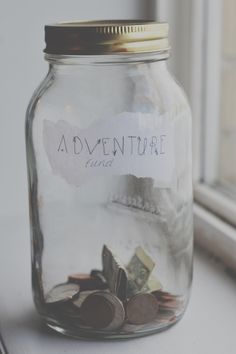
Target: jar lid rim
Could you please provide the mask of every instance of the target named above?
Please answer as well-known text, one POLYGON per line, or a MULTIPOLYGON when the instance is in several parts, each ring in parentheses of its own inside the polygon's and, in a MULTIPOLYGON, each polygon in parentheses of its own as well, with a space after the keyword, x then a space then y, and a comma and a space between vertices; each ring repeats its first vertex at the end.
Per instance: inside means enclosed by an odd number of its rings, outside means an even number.
POLYGON ((80 55, 94 55, 114 53, 132 53, 155 52, 169 50, 168 33, 169 28, 168 23, 143 20, 101 20, 97 21, 83 21, 61 22, 45 26, 45 38, 46 46, 44 53, 51 54, 80 55))

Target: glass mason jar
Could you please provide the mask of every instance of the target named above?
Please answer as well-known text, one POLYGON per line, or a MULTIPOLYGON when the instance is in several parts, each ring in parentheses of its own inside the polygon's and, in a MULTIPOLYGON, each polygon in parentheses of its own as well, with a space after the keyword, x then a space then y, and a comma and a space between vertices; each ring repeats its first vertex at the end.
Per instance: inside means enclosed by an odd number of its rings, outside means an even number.
POLYGON ((167 24, 151 22, 102 21, 94 22, 61 23, 45 27, 46 35, 45 59, 49 62, 49 73, 34 94, 27 110, 26 129, 32 252, 32 277, 34 301, 40 316, 47 325, 59 332, 81 338, 128 338, 146 335, 165 329, 177 322, 184 313, 189 298, 192 276, 192 253, 193 247, 192 206, 191 135, 191 114, 185 95, 168 71, 166 64, 169 49, 167 24))

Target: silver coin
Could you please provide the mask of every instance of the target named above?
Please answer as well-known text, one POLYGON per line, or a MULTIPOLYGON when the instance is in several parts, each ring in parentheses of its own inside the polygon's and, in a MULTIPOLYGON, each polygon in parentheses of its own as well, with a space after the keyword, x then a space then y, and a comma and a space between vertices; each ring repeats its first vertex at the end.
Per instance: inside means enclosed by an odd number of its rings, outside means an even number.
POLYGON ((45 296, 45 300, 47 304, 55 304, 62 303, 66 302, 70 300, 75 300, 79 295, 80 288, 79 285, 75 284, 66 283, 64 284, 60 284, 51 289, 45 296))
POLYGON ((114 317, 114 305, 110 301, 106 299, 106 297, 96 292, 96 293, 89 295, 83 302, 80 309, 81 317, 81 321, 82 325, 85 325, 97 329, 103 329, 107 327, 112 321, 114 317))
POLYGON ((105 328, 104 329, 112 331, 113 330, 115 330, 119 328, 123 325, 125 318, 125 312, 124 307, 122 303, 119 299, 118 297, 111 293, 105 292, 97 292, 97 294, 99 294, 109 301, 112 305, 114 310, 114 313, 113 318, 110 324, 105 328))
POLYGON ((102 291, 90 292, 86 292, 85 296, 82 295, 84 299, 83 298, 82 305, 78 298, 74 303, 80 305, 81 311, 81 317, 85 325, 99 329, 107 330, 111 331, 121 327, 123 325, 125 318, 125 311, 122 302, 113 294, 105 290, 106 291, 102 291))
POLYGON ((137 325, 140 325, 148 323, 154 320, 157 316, 159 308, 158 303, 158 302, 155 297, 151 294, 147 293, 139 293, 131 298, 128 302, 126 308, 126 312, 127 318, 129 323, 137 325))
POLYGON ((88 296, 92 294, 97 292, 97 290, 89 290, 85 291, 81 291, 79 297, 74 300, 73 303, 76 307, 80 308, 82 304, 88 296))

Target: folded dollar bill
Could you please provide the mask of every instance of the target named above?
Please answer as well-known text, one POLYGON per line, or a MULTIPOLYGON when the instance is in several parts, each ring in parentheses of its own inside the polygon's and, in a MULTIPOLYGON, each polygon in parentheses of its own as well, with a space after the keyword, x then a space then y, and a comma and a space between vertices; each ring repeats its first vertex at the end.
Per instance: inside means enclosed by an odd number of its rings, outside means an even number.
POLYGON ((141 290, 147 282, 152 271, 155 265, 154 261, 151 258, 144 250, 142 247, 137 247, 135 251, 135 252, 126 268, 128 273, 128 276, 130 281, 131 287, 135 286, 137 290, 141 290))

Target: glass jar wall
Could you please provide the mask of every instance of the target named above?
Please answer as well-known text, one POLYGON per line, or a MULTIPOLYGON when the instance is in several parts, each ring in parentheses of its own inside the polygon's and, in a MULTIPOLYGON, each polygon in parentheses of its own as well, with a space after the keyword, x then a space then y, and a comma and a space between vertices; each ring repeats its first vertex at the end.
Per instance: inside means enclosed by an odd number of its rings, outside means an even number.
POLYGON ((50 63, 48 75, 33 95, 27 111, 26 128, 32 251, 32 278, 34 299, 38 312, 47 325, 62 333, 83 338, 126 338, 145 335, 167 328, 181 318, 188 302, 192 275, 192 188, 191 165, 191 117, 189 107, 183 92, 170 75, 166 66, 167 50, 144 53, 116 53, 82 54, 50 53, 49 49, 45 57, 50 63))

